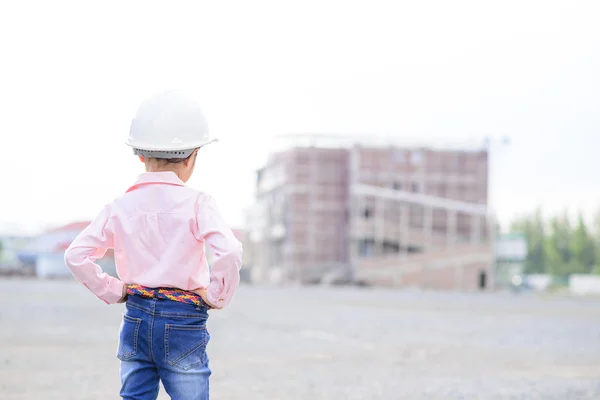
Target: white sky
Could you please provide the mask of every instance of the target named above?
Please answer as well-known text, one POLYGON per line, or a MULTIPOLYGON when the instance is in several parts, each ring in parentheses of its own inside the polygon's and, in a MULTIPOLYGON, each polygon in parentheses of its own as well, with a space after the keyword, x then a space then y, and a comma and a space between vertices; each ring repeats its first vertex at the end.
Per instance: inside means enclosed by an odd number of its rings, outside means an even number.
POLYGON ((32 231, 78 219, 92 218, 103 204, 122 193, 143 168, 124 144, 132 116, 139 102, 154 91, 175 87, 189 90, 201 100, 212 130, 223 142, 202 150, 199 168, 189 184, 215 195, 227 220, 233 225, 243 224, 242 208, 252 203, 254 170, 265 159, 265 146, 274 134, 297 132, 357 133, 454 139, 511 136, 511 146, 492 149, 492 201, 503 223, 541 204, 549 214, 567 207, 590 214, 600 207, 600 172, 598 167, 600 134, 600 2, 594 1, 352 1, 162 1, 76 1, 3 1, 0 10, 0 231, 32 231))

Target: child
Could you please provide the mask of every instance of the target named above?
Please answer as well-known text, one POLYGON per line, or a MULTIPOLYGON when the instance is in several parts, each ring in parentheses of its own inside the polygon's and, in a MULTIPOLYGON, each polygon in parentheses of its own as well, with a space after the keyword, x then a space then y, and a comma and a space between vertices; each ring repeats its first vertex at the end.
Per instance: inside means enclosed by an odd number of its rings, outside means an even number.
POLYGON ((206 327, 209 309, 221 309, 230 302, 239 284, 239 270, 241 266, 242 246, 222 218, 213 199, 208 195, 184 186, 193 172, 199 149, 212 142, 203 114, 196 103, 179 92, 171 91, 155 95, 142 103, 131 125, 128 142, 147 169, 124 194, 106 206, 87 228, 73 241, 65 254, 65 261, 76 279, 107 304, 126 302, 117 354, 121 362, 121 398, 126 399, 157 399, 160 380, 173 400, 209 400, 209 368, 206 347, 210 337, 206 327), (95 261, 103 256, 108 249, 114 249, 117 271, 121 281, 104 273, 95 261), (213 266, 209 269, 205 255, 205 242, 212 248, 214 257, 213 266))

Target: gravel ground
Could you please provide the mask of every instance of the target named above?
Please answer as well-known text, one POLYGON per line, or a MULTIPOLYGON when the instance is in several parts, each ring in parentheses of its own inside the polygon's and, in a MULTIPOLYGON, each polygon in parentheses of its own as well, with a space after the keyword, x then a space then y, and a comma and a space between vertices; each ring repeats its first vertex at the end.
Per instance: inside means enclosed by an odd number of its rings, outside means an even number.
MULTIPOLYGON (((392 291, 368 289, 284 288, 242 287, 229 310, 212 313, 209 324, 212 340, 208 348, 213 372, 211 397, 218 400, 239 399, 253 400, 340 399, 551 399, 562 400, 600 399, 600 299, 557 298, 504 294, 425 293, 416 291, 392 291)), ((115 357, 122 305, 106 306, 73 281, 3 280, 0 286, 0 399, 74 400, 119 398, 118 361, 115 357)), ((158 399, 168 399, 163 391, 158 399)))

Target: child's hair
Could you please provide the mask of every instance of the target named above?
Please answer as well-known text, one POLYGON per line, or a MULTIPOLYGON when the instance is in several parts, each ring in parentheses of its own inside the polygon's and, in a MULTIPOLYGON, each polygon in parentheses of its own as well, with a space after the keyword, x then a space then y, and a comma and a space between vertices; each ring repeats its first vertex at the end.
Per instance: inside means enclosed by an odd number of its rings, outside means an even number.
POLYGON ((168 158, 146 157, 147 160, 151 160, 155 161, 159 164, 163 165, 179 164, 185 161, 190 159, 194 153, 193 151, 188 157, 182 158, 168 158))
POLYGON ((150 159, 155 160, 160 164, 164 165, 175 164, 179 164, 187 160, 192 156, 190 155, 189 157, 185 158, 169 158, 171 159, 163 158, 152 158, 150 159))

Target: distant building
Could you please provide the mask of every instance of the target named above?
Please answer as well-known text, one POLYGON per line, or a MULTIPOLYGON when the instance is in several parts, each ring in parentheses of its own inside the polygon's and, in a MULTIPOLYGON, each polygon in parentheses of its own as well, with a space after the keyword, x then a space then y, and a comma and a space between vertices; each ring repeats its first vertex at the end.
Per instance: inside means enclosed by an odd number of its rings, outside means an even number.
POLYGON ((293 137, 290 145, 271 154, 266 165, 257 172, 256 203, 248 212, 249 261, 252 265, 252 279, 256 281, 296 281, 309 283, 342 280, 384 285, 458 289, 490 288, 493 284, 493 260, 491 220, 487 208, 488 180, 488 155, 486 149, 440 149, 424 147, 401 147, 389 142, 378 145, 368 138, 345 145, 336 144, 336 138, 310 135, 293 137))
POLYGON ((19 252, 25 248, 32 240, 32 238, 28 236, 14 235, 2 235, 0 238, 1 247, 0 252, 0 270, 8 270, 15 271, 21 269, 22 264, 18 256, 19 252))

